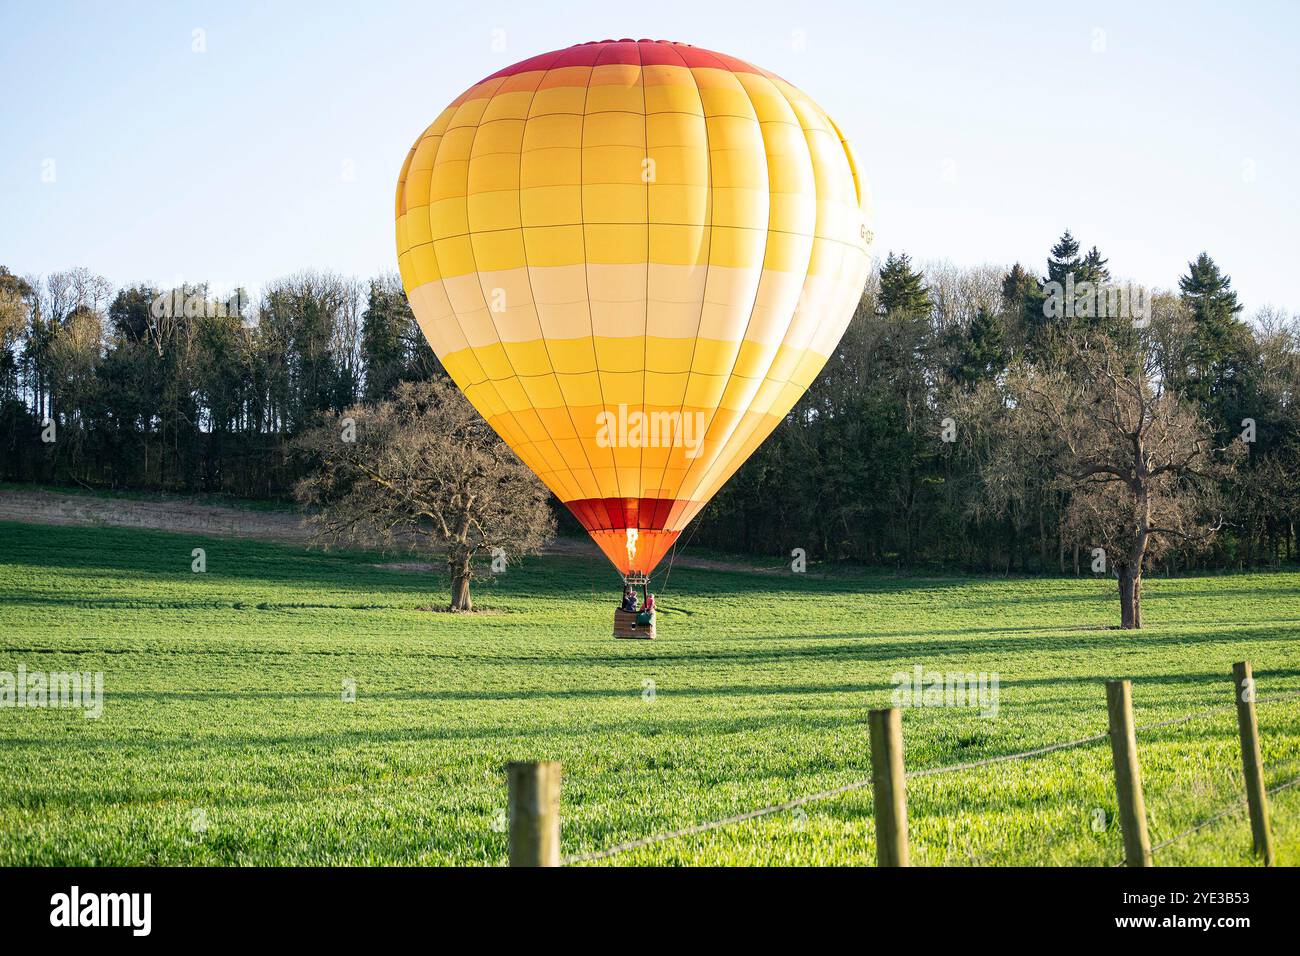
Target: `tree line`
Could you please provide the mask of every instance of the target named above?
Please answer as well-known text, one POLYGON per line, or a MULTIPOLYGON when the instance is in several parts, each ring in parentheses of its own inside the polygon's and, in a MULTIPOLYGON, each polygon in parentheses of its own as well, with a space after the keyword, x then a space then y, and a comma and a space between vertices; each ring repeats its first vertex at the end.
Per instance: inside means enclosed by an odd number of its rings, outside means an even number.
POLYGON ((416 325, 396 275, 385 275, 365 283, 329 273, 305 272, 271 282, 255 301, 240 289, 222 297, 203 284, 164 290, 140 284, 114 291, 109 281, 83 268, 25 279, 0 266, 0 433, 3 446, 2 480, 229 494, 253 498, 287 497, 298 475, 287 451, 289 441, 322 414, 386 397, 402 381, 424 381, 443 372, 416 325))
MULTIPOLYGON (((1206 253, 1194 258, 1173 290, 1119 283, 1096 247, 1086 252, 1067 231, 1039 267, 920 265, 892 252, 872 278, 844 337, 821 375, 770 438, 724 487, 683 540, 757 554, 786 555, 798 547, 811 559, 903 567, 939 566, 998 572, 1097 573, 1098 548, 1119 577, 1141 538, 1140 566, 1170 570, 1269 566, 1296 559, 1300 458, 1300 331, 1296 318, 1266 307, 1246 318, 1228 277, 1206 253)), ((24 278, 0 266, 0 480, 289 498, 308 470, 292 447, 314 424, 393 399, 402 383, 436 381, 445 375, 417 327, 396 275, 363 281, 310 271, 271 282, 254 301, 239 290, 225 297, 202 285, 166 290, 140 284, 118 289, 86 268, 24 278)))
POLYGON ((940 566, 1010 573, 1123 574, 1140 540, 1139 566, 1165 571, 1272 566, 1297 559, 1300 461, 1300 320, 1268 307, 1246 319, 1228 275, 1204 252, 1190 262, 1176 289, 1150 289, 1116 281, 1099 249, 1084 251, 1068 230, 1050 250, 1043 267, 920 268, 903 254, 890 254, 871 281, 844 338, 822 373, 788 417, 704 511, 694 541, 772 555, 802 547, 808 557, 899 567, 940 566))

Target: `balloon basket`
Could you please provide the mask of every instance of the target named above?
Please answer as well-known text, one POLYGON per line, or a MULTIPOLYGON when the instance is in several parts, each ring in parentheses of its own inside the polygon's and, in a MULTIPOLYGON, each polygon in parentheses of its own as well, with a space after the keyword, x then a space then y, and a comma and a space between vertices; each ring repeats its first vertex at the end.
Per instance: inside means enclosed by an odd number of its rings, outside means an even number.
POLYGON ((654 639, 656 635, 656 612, 650 611, 650 619, 648 624, 637 624, 638 613, 615 609, 613 637, 620 639, 642 639, 647 640, 654 639))

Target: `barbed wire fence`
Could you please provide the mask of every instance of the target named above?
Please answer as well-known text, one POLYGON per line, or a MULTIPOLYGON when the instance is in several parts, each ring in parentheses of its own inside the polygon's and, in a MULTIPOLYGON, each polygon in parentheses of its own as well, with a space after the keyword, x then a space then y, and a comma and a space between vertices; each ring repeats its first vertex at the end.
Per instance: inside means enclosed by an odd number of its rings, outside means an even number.
MULTIPOLYGON (((700 834, 763 817, 792 811, 804 806, 872 787, 873 777, 866 778, 804 795, 786 801, 748 810, 717 819, 660 832, 619 843, 603 849, 573 854, 559 859, 559 865, 573 865, 600 861, 638 849, 700 834)), ((1110 731, 1008 754, 1002 754, 954 764, 915 770, 904 774, 905 781, 974 770, 1006 762, 1015 762, 1112 740, 1110 731)), ((1151 854, 1161 851, 1231 815, 1239 813, 1249 805, 1244 797, 1191 827, 1151 847, 1151 854)), ((1238 708, 1235 702, 1206 708, 1184 715, 1134 727, 1135 733, 1147 733, 1180 725, 1238 708)), ((1254 699, 1253 704, 1275 703, 1300 698, 1300 690, 1254 699)), ((1269 797, 1300 784, 1300 774, 1293 778, 1268 790, 1269 797)), ((989 850, 978 858, 983 860, 993 851, 989 850)), ((1123 866, 1122 860, 1114 866, 1123 866)))
MULTIPOLYGON (((1236 815, 1248 808, 1248 799, 1243 798, 1208 817, 1191 827, 1152 846, 1151 851, 1155 854, 1209 827, 1227 817, 1236 815)), ((1266 791, 1269 797, 1300 784, 1300 774, 1285 782, 1270 788, 1266 791)), ((1114 867, 1122 867, 1126 863, 1122 859, 1110 865, 1114 867)))

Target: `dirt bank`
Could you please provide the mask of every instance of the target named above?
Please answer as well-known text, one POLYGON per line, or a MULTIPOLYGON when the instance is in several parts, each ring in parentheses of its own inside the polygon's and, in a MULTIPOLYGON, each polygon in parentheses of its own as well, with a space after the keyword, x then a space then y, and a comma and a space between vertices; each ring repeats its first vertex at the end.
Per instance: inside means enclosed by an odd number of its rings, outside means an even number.
MULTIPOLYGON (((298 513, 255 510, 194 502, 183 498, 134 499, 41 490, 0 489, 0 521, 60 525, 132 527, 182 533, 189 532, 211 536, 275 541, 306 546, 311 539, 298 513)), ((677 555, 674 566, 686 568, 763 573, 789 573, 787 566, 768 567, 704 558, 677 555)), ((591 540, 559 537, 544 549, 544 553, 600 557, 600 552, 591 540)), ((426 562, 407 560, 384 565, 397 570, 424 571, 433 566, 426 562)))

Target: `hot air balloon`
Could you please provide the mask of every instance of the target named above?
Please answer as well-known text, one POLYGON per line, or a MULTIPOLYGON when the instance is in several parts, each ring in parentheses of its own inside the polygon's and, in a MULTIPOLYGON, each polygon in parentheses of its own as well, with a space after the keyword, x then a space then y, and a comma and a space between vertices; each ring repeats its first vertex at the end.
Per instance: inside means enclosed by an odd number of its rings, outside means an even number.
POLYGON ((586 43, 533 57, 490 75, 455 99, 416 140, 402 168, 396 191, 396 237, 401 278, 419 326, 454 381, 500 436, 574 514, 625 578, 643 583, 705 504, 780 422, 812 382, 838 343, 860 298, 871 263, 870 200, 852 153, 836 123, 808 97, 779 77, 732 57, 679 42, 622 39, 586 43))

